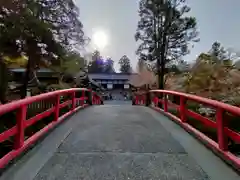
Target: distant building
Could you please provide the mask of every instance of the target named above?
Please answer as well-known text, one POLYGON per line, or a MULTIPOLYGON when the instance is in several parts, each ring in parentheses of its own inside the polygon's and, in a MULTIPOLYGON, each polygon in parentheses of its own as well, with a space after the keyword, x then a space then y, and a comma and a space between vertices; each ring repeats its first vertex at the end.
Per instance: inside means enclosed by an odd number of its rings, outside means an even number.
MULTIPOLYGON (((58 83, 58 74, 50 69, 44 68, 40 68, 42 69, 39 69, 36 73, 37 76, 40 81, 45 81, 49 83, 58 83)), ((25 68, 10 68, 9 70, 12 76, 13 80, 14 81, 21 82, 23 77, 26 70, 25 68)))
MULTIPOLYGON (((87 78, 91 82, 94 84, 99 85, 105 89, 111 90, 112 89, 126 89, 124 90, 130 89, 130 85, 129 83, 130 77, 134 74, 120 73, 88 73, 86 78, 86 74, 83 75, 82 72, 78 72, 80 73, 77 73, 75 78, 79 78, 83 79, 87 78)), ((40 81, 51 83, 57 83, 58 77, 58 73, 55 72, 50 69, 44 68, 42 68, 37 71, 37 76, 40 81)), ((9 71, 13 74, 15 82, 16 81, 21 81, 25 71, 25 68, 13 68, 9 71)))
MULTIPOLYGON (((97 83, 89 78, 85 73, 80 72, 76 74, 76 77, 73 76, 68 74, 65 74, 62 79, 64 82, 69 84, 69 85, 73 84, 77 84, 79 80, 79 82, 83 88, 84 87, 89 88, 90 87, 95 90, 98 88, 102 89, 101 88, 97 83)), ((51 69, 45 68, 40 68, 36 73, 37 78, 41 84, 42 85, 47 85, 58 84, 59 82, 59 73, 57 72, 52 71, 51 69)), ((18 87, 20 87, 22 83, 22 78, 23 80, 26 69, 24 68, 10 68, 9 70, 11 78, 9 83, 10 89, 18 89, 18 87)), ((38 85, 35 78, 30 78, 28 86, 29 88, 33 87, 37 87, 38 85)))
POLYGON ((130 89, 130 85, 129 83, 130 77, 134 74, 118 73, 113 73, 109 74, 101 73, 89 73, 88 75, 90 79, 94 80, 95 81, 99 84, 106 89, 110 89, 108 90, 115 89, 126 89, 126 90, 130 89))

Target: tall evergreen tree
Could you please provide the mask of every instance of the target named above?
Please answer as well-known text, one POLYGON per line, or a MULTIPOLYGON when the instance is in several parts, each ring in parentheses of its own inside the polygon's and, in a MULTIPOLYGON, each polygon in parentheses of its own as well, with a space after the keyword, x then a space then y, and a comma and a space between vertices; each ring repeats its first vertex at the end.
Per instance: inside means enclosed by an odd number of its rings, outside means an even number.
POLYGON ((110 58, 107 58, 104 64, 104 73, 115 73, 114 65, 114 61, 110 58))
POLYGON ((190 42, 196 42, 200 40, 197 38, 198 34, 196 27, 197 25, 195 18, 187 16, 187 14, 191 9, 186 5, 185 0, 140 0, 139 7, 139 13, 140 19, 138 23, 137 31, 135 35, 136 41, 142 42, 137 50, 137 53, 142 59, 152 61, 157 61, 157 73, 159 77, 159 88, 164 90, 164 81, 165 65, 170 61, 176 60, 185 55, 189 53, 189 46, 190 42))
POLYGON ((23 99, 26 95, 26 90, 28 82, 32 72, 39 66, 40 62, 43 58, 48 61, 50 61, 64 55, 65 51, 71 50, 75 45, 82 45, 85 43, 85 39, 81 23, 79 20, 79 13, 78 9, 72 0, 41 0, 37 1, 27 0, 9 0, 9 2, 1 4, 0 11, 0 56, 10 56, 24 54, 28 55, 28 62, 21 92, 21 96, 23 99))
POLYGON ((216 42, 213 43, 211 48, 210 53, 214 59, 214 62, 218 62, 219 60, 221 61, 226 59, 227 58, 226 53, 226 49, 225 51, 224 47, 221 46, 221 43, 220 43, 216 41, 216 42))
POLYGON ((100 57, 100 52, 96 50, 96 51, 93 52, 92 57, 92 61, 89 63, 88 68, 88 72, 91 73, 103 73, 103 63, 101 55, 100 57))
POLYGON ((120 72, 125 73, 131 73, 132 69, 130 61, 130 59, 125 55, 121 57, 118 63, 119 63, 120 67, 120 72))

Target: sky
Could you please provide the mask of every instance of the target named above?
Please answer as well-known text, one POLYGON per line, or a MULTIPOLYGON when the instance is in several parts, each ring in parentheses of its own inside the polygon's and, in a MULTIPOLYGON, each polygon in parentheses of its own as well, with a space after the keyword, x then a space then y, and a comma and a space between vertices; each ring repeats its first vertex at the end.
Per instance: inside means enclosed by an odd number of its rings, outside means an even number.
MULTIPOLYGON (((105 57, 109 56, 115 61, 115 69, 119 68, 117 61, 124 55, 126 55, 131 59, 131 63, 134 69, 135 69, 137 62, 137 57, 135 54, 137 47, 134 37, 139 19, 138 14, 138 0, 75 0, 80 10, 80 19, 84 27, 84 31, 88 37, 92 38, 95 32, 102 31, 106 33, 108 40, 108 44, 105 48, 100 50, 101 54, 105 57)), ((187 0, 187 4, 191 7, 191 11, 189 14, 197 18, 198 28, 200 32, 200 42, 196 44, 191 50, 191 53, 183 58, 185 60, 190 62, 194 61, 201 52, 206 52, 210 49, 213 42, 216 41, 220 42, 225 48, 233 48, 240 51, 240 10, 239 12, 240 4, 240 0, 187 0)), ((90 45, 86 50, 88 52, 95 48, 94 45, 90 45)))

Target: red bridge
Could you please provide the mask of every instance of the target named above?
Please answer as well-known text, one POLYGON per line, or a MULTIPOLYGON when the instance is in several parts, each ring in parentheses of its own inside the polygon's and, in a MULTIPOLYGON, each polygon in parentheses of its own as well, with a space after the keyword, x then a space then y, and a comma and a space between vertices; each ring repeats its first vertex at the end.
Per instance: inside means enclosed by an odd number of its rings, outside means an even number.
POLYGON ((39 95, 0 106, 1 125, 0 134, 0 161, 1 175, 0 180, 23 180, 58 179, 62 180, 85 179, 98 179, 102 180, 123 179, 152 179, 215 180, 239 180, 240 164, 240 159, 231 146, 240 144, 240 134, 232 119, 237 119, 239 124, 240 108, 193 95, 164 90, 154 90, 146 94, 137 96, 134 103, 136 106, 126 104, 118 105, 101 105, 101 98, 98 94, 87 89, 68 89, 39 95), (197 113, 193 108, 200 104, 209 107, 213 115, 206 117, 197 113))

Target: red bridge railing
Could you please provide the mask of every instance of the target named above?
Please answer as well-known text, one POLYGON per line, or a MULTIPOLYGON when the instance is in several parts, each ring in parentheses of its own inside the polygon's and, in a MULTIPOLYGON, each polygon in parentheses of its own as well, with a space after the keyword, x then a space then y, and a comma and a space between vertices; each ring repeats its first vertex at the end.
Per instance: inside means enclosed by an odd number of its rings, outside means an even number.
POLYGON ((25 99, 12 102, 4 105, 0 105, 0 125, 4 127, 4 123, 8 124, 6 130, 0 131, 0 147, 1 151, 0 162, 0 169, 5 167, 8 163, 20 154, 25 150, 37 140, 45 133, 51 129, 64 120, 68 116, 80 109, 88 106, 94 104, 101 104, 101 97, 96 93, 84 88, 75 88, 73 89, 61 90, 47 93, 31 97, 25 99), (34 131, 28 128, 34 127, 38 123, 38 129, 34 131), (3 153, 3 149, 8 145, 8 147, 5 153, 3 153), (15 122, 11 123, 11 127, 9 127, 9 122, 15 122), (2 117, 8 115, 6 119, 2 117), (45 124, 41 124, 44 119, 45 124), (5 146, 3 145, 5 142, 5 146))
POLYGON ((240 170, 240 157, 229 151, 229 140, 236 144, 240 144, 240 134, 239 130, 233 130, 228 126, 230 119, 228 118, 230 114, 237 117, 238 126, 240 126, 240 118, 238 118, 240 115, 240 108, 227 104, 217 101, 197 96, 174 91, 162 90, 151 90, 148 94, 136 95, 133 104, 140 105, 150 105, 154 109, 164 114, 172 119, 180 125, 187 131, 191 133, 200 140, 207 146, 213 150, 219 156, 239 170, 240 170), (193 110, 188 109, 188 103, 189 101, 193 103, 200 104, 207 107, 211 108, 214 112, 212 117, 206 117, 193 110), (211 138, 193 126, 194 123, 190 122, 189 118, 191 118, 205 127, 212 129, 216 132, 216 138, 211 138), (170 97, 174 97, 178 101, 172 102, 170 97))

